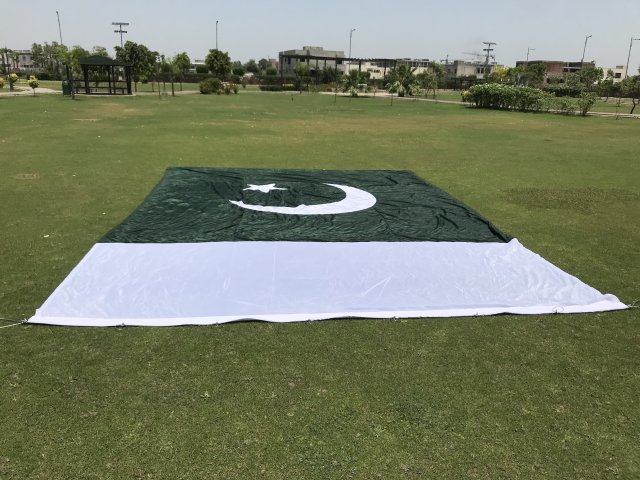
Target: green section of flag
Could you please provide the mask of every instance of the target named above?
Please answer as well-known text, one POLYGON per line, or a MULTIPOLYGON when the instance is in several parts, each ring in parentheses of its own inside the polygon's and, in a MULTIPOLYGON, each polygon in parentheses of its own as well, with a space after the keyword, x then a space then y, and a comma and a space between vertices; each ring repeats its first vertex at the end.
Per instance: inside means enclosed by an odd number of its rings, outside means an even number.
POLYGON ((124 221, 105 236, 101 242, 153 243, 231 241, 328 241, 332 242, 387 241, 433 241, 506 242, 511 239, 474 211, 445 192, 407 171, 360 171, 168 168, 163 178, 139 207, 124 221), (290 207, 326 204, 345 200, 345 192, 328 184, 342 185, 359 189, 374 195, 377 201, 372 207, 355 212, 320 215, 291 215, 250 210, 230 202, 235 201, 250 205, 290 207), (265 192, 249 185, 264 186, 274 184, 277 189, 262 188, 265 192))

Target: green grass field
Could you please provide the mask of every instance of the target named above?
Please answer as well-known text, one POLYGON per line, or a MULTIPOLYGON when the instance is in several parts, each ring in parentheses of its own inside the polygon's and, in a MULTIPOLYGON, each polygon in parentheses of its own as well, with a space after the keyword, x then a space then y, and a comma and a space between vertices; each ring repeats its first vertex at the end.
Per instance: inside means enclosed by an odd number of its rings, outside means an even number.
MULTIPOLYGON (((640 479, 640 314, 635 309, 597 314, 436 319, 332 321, 290 324, 248 322, 209 327, 99 329, 22 325, 0 329, 0 479, 180 479, 205 478, 236 479, 396 479, 640 479)), ((1 97, 0 156, 0 316, 15 320, 30 316, 104 233, 134 210, 169 166, 359 169, 410 169, 472 206, 532 250, 601 291, 615 294, 626 304, 640 299, 640 171, 637 121, 476 110, 456 105, 376 99, 354 99, 320 95, 246 94, 226 96, 204 96, 65 99, 57 95, 1 97)))

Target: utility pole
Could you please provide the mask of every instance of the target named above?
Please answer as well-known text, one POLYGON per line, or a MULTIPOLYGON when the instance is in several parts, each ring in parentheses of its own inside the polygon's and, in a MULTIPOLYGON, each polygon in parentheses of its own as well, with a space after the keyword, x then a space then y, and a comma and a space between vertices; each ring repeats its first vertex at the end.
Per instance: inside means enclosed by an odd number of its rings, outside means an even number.
POLYGON ((483 49, 486 53, 485 62, 485 66, 489 66, 489 60, 492 56, 493 57, 495 61, 495 56, 491 55, 491 52, 495 50, 492 47, 492 45, 497 45, 497 43, 495 42, 484 42, 482 43, 488 47, 483 49))
POLYGON ((216 29, 215 31, 216 35, 216 40, 215 44, 216 46, 216 50, 218 50, 218 26, 219 20, 216 20, 216 25, 215 23, 216 29))
POLYGON ((130 24, 126 22, 112 22, 112 25, 120 27, 117 29, 119 30, 114 30, 114 33, 119 33, 120 35, 121 44, 121 48, 123 48, 123 34, 128 33, 128 31, 122 29, 123 26, 127 26, 130 24))

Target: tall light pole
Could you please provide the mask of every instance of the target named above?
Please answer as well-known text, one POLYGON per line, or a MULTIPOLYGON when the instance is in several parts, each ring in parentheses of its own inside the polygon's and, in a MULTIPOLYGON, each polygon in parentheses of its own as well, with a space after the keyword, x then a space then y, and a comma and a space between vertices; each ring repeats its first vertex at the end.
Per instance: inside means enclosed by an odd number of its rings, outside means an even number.
POLYGON ((629 77, 628 72, 629 64, 631 51, 632 45, 634 40, 640 40, 640 38, 635 38, 631 37, 629 48, 628 57, 625 70, 625 78, 629 77))
POLYGON ((216 21, 216 50, 218 50, 218 25, 219 21, 217 19, 216 21))
POLYGON ((130 24, 126 22, 112 22, 112 25, 120 27, 117 29, 119 30, 114 30, 114 33, 119 33, 120 35, 121 44, 121 48, 123 48, 123 35, 124 33, 128 33, 128 31, 122 29, 123 26, 127 26, 130 24))
POLYGON ((526 62, 525 63, 525 69, 528 65, 530 51, 534 51, 537 49, 529 47, 527 50, 526 62))
MULTIPOLYGON (((66 67, 67 76, 67 80, 70 90, 70 95, 72 99, 75 99, 73 76, 72 68, 68 64, 66 67)), ((59 30, 60 44, 62 46, 64 46, 62 38, 61 30, 61 26, 59 13, 60 12, 56 11, 57 18, 59 30)))
POLYGON ((56 11, 57 19, 59 30, 60 44, 63 45, 63 43, 61 31, 61 26, 59 13, 60 12, 56 11))
POLYGON ((350 32, 349 49, 349 56, 348 54, 349 60, 349 69, 350 71, 351 59, 351 55, 352 39, 352 35, 355 30, 357 29, 353 28, 351 30, 350 28, 350 32))
POLYGON ((583 68, 584 60, 586 49, 586 47, 588 39, 592 37, 592 35, 588 35, 584 37, 586 38, 585 39, 583 51, 581 62, 581 68, 583 68))

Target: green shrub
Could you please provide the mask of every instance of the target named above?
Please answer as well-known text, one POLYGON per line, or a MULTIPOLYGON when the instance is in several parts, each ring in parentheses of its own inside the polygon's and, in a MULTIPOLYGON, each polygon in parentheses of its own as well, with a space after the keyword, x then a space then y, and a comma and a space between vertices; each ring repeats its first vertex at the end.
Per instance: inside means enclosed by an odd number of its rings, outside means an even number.
POLYGON ((4 87, 5 81, 3 77, 0 77, 0 89, 2 89, 4 87))
POLYGON ((462 94, 463 100, 471 102, 478 108, 485 108, 509 110, 530 111, 536 112, 550 108, 550 100, 552 95, 546 93, 539 89, 530 87, 508 85, 495 83, 475 84, 462 94))
POLYGON ((209 78, 200 82, 200 92, 203 94, 213 94, 211 93, 220 94, 222 91, 223 87, 222 83, 219 79, 215 78, 209 78))
POLYGON ((268 91, 272 92, 277 91, 282 91, 284 90, 282 85, 260 85, 259 88, 262 91, 268 91))
POLYGON ((569 97, 561 97, 556 100, 555 108, 560 112, 566 115, 570 115, 574 114, 577 109, 577 105, 575 100, 569 97))
POLYGON ((599 97, 597 94, 590 92, 582 92, 578 98, 577 101, 578 108, 581 116, 586 116, 591 107, 595 104, 599 97))

